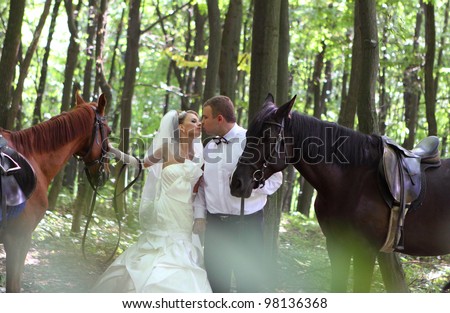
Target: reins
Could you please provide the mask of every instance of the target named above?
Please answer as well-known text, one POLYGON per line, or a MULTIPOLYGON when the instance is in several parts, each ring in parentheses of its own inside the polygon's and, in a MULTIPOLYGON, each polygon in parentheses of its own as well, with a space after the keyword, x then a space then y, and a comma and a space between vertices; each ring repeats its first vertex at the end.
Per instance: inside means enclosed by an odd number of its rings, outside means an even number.
MULTIPOLYGON (((78 160, 82 160, 85 164, 84 171, 88 181, 93 191, 92 197, 90 203, 87 219, 82 239, 82 252, 85 259, 87 259, 85 249, 86 238, 90 223, 92 219, 97 197, 102 195, 98 191, 99 187, 104 185, 105 181, 105 160, 107 157, 108 145, 107 140, 107 136, 105 133, 105 117, 100 115, 97 111, 95 107, 91 107, 95 111, 95 116, 90 145, 88 151, 82 156, 74 155, 78 160), (84 158, 90 154, 96 141, 97 139, 97 143, 101 143, 101 156, 93 161, 87 162, 84 158), (89 171, 89 167, 100 164, 98 171, 99 171, 99 180, 95 183, 93 182, 93 178, 89 171), (100 132, 100 142, 98 142, 97 133, 100 132)), ((119 246, 122 232, 121 219, 117 203, 117 198, 129 189, 131 188, 138 179, 142 171, 142 165, 139 161, 139 170, 137 176, 120 192, 118 192, 118 185, 119 179, 117 180, 114 189, 113 197, 108 199, 112 201, 115 214, 119 229, 118 238, 112 253, 106 261, 107 264, 114 256, 119 246)), ((118 176, 120 178, 127 166, 125 163, 120 168, 118 176)), ((107 198, 102 196, 102 198, 107 199, 107 198)))
MULTIPOLYGON (((139 169, 138 173, 132 181, 119 193, 117 191, 119 183, 118 183, 122 174, 126 168, 127 164, 122 165, 119 171, 118 178, 116 181, 114 189, 113 197, 109 199, 104 197, 103 198, 112 201, 115 215, 118 225, 118 238, 114 248, 112 252, 108 258, 104 263, 108 263, 114 256, 119 246, 121 238, 122 231, 121 220, 117 203, 117 198, 132 187, 136 182, 140 176, 142 172, 142 166, 139 161, 139 169)), ((90 179, 88 180, 94 192, 92 196, 90 207, 88 214, 83 236, 82 239, 82 252, 85 259, 87 259, 85 251, 85 245, 87 234, 91 220, 92 220, 93 214, 95 207, 97 195, 102 195, 98 193, 98 186, 93 185, 90 179)))

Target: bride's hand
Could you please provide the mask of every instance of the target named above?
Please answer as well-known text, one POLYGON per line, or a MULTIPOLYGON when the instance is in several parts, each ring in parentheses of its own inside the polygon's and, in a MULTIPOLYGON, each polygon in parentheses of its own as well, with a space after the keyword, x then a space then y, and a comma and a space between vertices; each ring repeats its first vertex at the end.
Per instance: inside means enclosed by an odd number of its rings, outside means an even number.
POLYGON ((206 220, 203 218, 198 218, 194 220, 193 231, 194 234, 200 234, 204 233, 204 232, 206 228, 206 220))

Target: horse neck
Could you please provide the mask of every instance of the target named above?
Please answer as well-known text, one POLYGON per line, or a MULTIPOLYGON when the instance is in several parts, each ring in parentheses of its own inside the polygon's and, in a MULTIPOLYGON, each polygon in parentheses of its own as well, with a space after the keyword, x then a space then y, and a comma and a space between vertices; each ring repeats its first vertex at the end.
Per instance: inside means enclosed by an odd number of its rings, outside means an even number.
POLYGON ((56 175, 57 175, 73 155, 83 147, 86 137, 84 136, 80 136, 74 140, 68 141, 63 145, 62 144, 58 150, 46 152, 42 152, 35 155, 33 157, 36 162, 41 170, 50 182, 56 175))
POLYGON ((295 167, 316 190, 324 190, 329 191, 335 189, 336 185, 342 182, 343 177, 352 177, 356 180, 362 172, 376 168, 381 157, 381 150, 382 145, 379 137, 366 135, 333 123, 326 122, 303 115, 298 114, 293 116, 293 120, 288 133, 293 134, 295 152, 295 160, 301 160, 295 163, 295 167), (310 150, 312 142, 312 147, 320 145, 320 149, 316 150, 310 150), (317 158, 311 158, 317 152, 317 158))
MULTIPOLYGON (((65 165, 72 155, 84 148, 91 135, 93 118, 81 117, 78 115, 77 119, 89 121, 85 125, 79 126, 75 126, 76 123, 74 118, 68 122, 57 121, 57 118, 47 121, 11 135, 12 145, 33 163, 33 166, 38 167, 37 171, 41 171, 49 183, 65 165), (52 148, 44 148, 52 142, 52 148)), ((70 112, 66 114, 68 118, 70 114, 80 114, 80 112, 76 113, 70 112)))

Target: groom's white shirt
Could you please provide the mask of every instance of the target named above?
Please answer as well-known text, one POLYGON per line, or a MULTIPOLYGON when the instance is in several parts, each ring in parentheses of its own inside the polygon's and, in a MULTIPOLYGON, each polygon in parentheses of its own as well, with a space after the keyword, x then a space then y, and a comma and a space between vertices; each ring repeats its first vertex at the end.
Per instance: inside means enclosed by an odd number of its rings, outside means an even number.
MULTIPOLYGON (((240 215, 240 211, 241 199, 231 195, 230 190, 230 178, 242 153, 245 146, 245 138, 246 130, 236 124, 224 137, 229 142, 217 144, 212 140, 209 141, 204 150, 204 171, 203 178, 194 201, 194 218, 206 218, 206 211, 212 214, 225 214, 240 215)), ((266 182, 264 187, 253 190, 251 197, 245 200, 245 215, 254 213, 262 209, 266 203, 268 195, 272 194, 281 186, 283 173, 279 172, 272 175, 266 182)))

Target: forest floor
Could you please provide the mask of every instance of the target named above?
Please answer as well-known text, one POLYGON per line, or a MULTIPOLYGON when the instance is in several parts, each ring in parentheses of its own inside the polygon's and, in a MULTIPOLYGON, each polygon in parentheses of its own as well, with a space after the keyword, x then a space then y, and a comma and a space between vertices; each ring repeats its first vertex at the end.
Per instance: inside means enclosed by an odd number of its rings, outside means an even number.
MULTIPOLYGON (((93 244, 87 250, 85 259, 81 250, 81 235, 70 235, 70 217, 64 217, 60 215, 51 214, 46 216, 34 233, 32 246, 27 256, 23 279, 22 291, 26 293, 87 293, 96 280, 106 267, 107 252, 96 255, 94 251, 98 243, 93 244)), ((275 292, 329 292, 330 267, 326 251, 324 238, 316 221, 292 216, 284 216, 280 232, 279 258, 275 267, 275 273, 271 290, 275 292)), ((450 257, 416 258, 401 256, 411 292, 439 292, 440 288, 450 278, 450 257)), ((0 244, 0 293, 5 291, 5 254, 0 244)), ((378 269, 376 269, 374 281, 372 287, 372 292, 385 292, 378 269)), ((125 238, 128 242, 132 242, 130 238, 125 238)), ((121 248, 126 248, 122 243, 121 248)))

